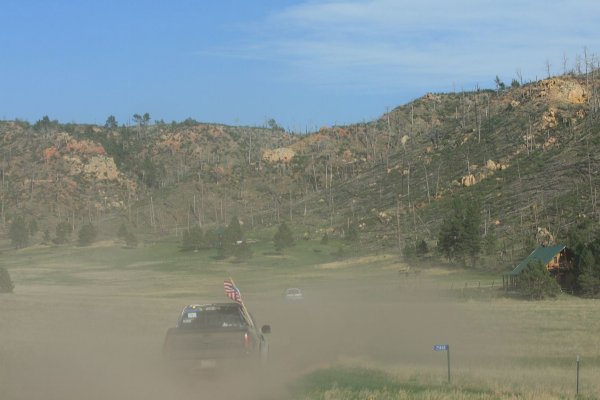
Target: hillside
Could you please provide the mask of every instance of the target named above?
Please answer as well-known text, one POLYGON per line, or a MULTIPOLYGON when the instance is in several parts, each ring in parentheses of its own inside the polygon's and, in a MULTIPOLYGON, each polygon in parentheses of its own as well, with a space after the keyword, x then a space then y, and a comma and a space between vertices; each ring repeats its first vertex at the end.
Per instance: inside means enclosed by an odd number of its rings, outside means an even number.
POLYGON ((46 117, 33 125, 22 121, 0 121, 2 162, 1 221, 5 233, 11 220, 19 214, 51 232, 58 221, 68 221, 75 227, 91 220, 109 237, 121 222, 152 239, 173 235, 199 223, 205 229, 227 224, 233 215, 239 216, 247 229, 263 229, 286 219, 297 234, 319 239, 324 231, 342 237, 352 224, 358 227, 362 244, 372 248, 405 246, 423 239, 433 246, 449 200, 456 196, 480 200, 484 217, 483 236, 493 227, 497 238, 496 255, 500 262, 510 262, 510 258, 534 243, 538 230, 562 239, 575 224, 600 217, 596 206, 599 164, 598 79, 593 72, 586 76, 562 76, 496 91, 487 90, 442 94, 429 94, 390 111, 377 120, 345 126, 328 127, 303 135, 284 132, 274 124, 270 127, 236 127, 185 121, 181 123, 140 123, 135 126, 61 124, 46 117))

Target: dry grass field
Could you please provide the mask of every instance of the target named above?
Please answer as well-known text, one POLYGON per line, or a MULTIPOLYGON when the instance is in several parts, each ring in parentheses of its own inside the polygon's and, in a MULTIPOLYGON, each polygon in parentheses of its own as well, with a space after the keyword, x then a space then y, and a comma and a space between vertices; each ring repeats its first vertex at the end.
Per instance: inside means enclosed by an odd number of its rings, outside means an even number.
POLYGON ((385 399, 496 398, 555 399, 576 397, 576 356, 581 356, 581 392, 584 398, 600 398, 600 302, 563 295, 556 300, 533 302, 504 298, 498 289, 498 276, 440 268, 423 268, 420 274, 397 273, 404 268, 396 255, 384 254, 336 259, 332 250, 312 243, 301 243, 282 256, 256 252, 253 258, 241 263, 214 260, 209 254, 178 252, 176 244, 147 244, 135 249, 124 249, 109 242, 86 248, 68 247, 7 250, 1 256, 15 283, 15 293, 0 295, 0 399, 72 400, 77 399, 205 399, 370 398, 385 399), (177 375, 165 368, 160 355, 165 330, 173 325, 184 304, 225 300, 222 280, 232 275, 258 323, 272 325, 270 366, 263 370, 233 365, 208 376, 191 374, 177 375), (343 368, 384 371, 395 384, 383 388, 368 374, 352 380, 352 385, 344 387, 343 368), (292 304, 284 301, 281 294, 286 287, 301 287, 305 293, 305 301, 292 304), (432 351, 432 345, 444 343, 451 345, 452 384, 446 382, 446 353, 432 351), (321 377, 328 384, 291 390, 305 376, 321 377))

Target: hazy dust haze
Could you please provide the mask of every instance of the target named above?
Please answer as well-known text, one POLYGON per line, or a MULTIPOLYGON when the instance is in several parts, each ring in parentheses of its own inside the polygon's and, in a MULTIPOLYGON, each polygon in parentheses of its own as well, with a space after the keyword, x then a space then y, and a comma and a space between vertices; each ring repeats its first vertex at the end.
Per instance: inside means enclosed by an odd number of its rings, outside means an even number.
POLYGON ((224 297, 210 299, 152 298, 122 295, 100 287, 56 286, 22 286, 12 295, 0 295, 0 398, 5 400, 20 399, 70 400, 79 399, 264 399, 286 398, 286 385, 308 371, 344 361, 372 366, 403 366, 409 368, 434 367, 444 371, 444 356, 431 351, 432 344, 448 342, 459 349, 464 362, 485 353, 486 346, 493 334, 496 343, 501 343, 498 332, 490 332, 461 304, 443 298, 419 279, 408 281, 391 272, 371 279, 329 279, 304 287, 305 299, 299 302, 286 302, 281 296, 282 287, 274 287, 255 296, 246 296, 246 302, 258 323, 271 325, 269 366, 264 369, 242 363, 208 373, 182 373, 166 368, 161 357, 161 352, 165 331, 174 324, 182 307, 187 303, 226 301, 224 297))

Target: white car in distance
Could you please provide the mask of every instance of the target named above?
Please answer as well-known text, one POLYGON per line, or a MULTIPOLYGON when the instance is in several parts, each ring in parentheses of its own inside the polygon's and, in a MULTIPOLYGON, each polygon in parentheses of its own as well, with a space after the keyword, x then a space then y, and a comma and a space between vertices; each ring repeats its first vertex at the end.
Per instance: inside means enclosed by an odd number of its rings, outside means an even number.
POLYGON ((303 292, 298 288, 287 288, 284 292, 284 297, 286 301, 294 301, 303 300, 303 292))

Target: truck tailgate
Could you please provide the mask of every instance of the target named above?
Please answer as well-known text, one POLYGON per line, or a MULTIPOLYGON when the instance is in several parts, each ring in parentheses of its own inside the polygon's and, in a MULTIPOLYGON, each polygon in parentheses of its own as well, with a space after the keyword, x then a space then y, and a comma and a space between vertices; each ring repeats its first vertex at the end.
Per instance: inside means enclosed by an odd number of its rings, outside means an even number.
POLYGON ((172 359, 215 359, 239 357, 245 356, 252 350, 246 347, 244 337, 247 331, 243 329, 237 330, 208 330, 171 328, 167 333, 164 349, 166 356, 172 359))

